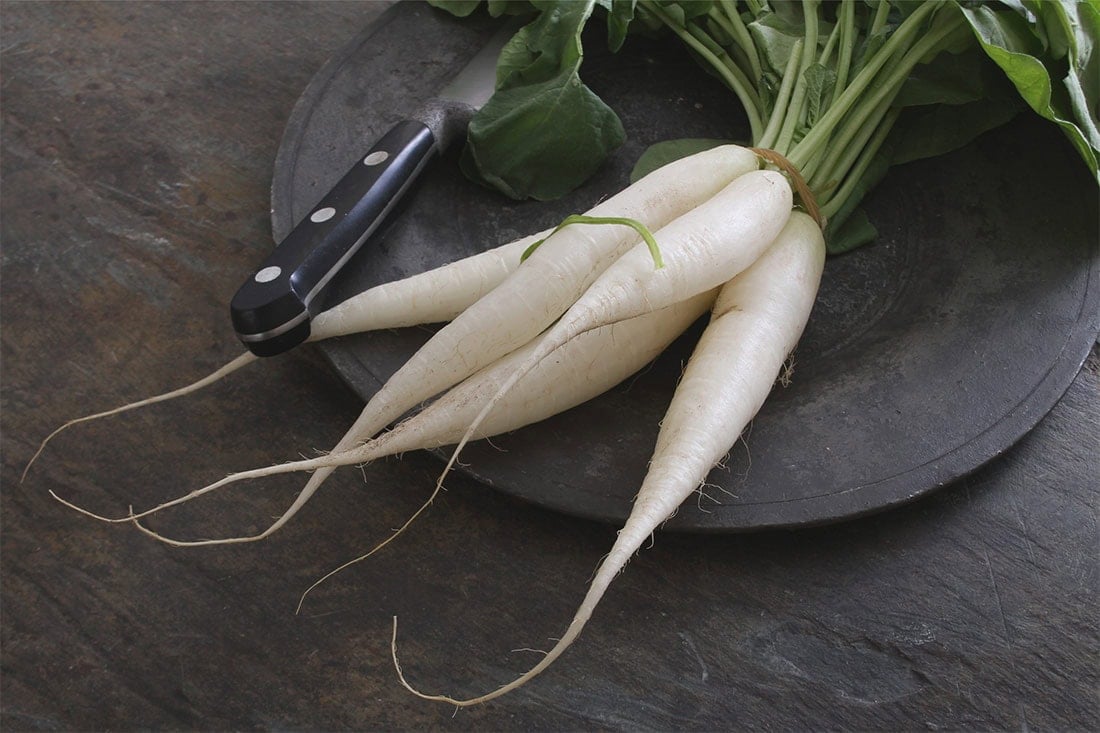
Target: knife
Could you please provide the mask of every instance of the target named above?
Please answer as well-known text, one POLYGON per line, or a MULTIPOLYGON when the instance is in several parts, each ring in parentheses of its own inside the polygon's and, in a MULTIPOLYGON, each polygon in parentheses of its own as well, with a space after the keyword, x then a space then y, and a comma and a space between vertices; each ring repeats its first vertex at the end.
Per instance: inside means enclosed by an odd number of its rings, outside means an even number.
POLYGON ((329 193, 322 198, 239 288, 230 304, 231 319, 238 338, 257 356, 274 356, 304 342, 310 336, 310 323, 325 287, 376 230, 425 169, 430 160, 444 151, 464 130, 470 118, 493 94, 496 77, 496 63, 501 50, 520 25, 514 20, 503 25, 452 80, 411 118, 397 123, 360 157, 329 193))

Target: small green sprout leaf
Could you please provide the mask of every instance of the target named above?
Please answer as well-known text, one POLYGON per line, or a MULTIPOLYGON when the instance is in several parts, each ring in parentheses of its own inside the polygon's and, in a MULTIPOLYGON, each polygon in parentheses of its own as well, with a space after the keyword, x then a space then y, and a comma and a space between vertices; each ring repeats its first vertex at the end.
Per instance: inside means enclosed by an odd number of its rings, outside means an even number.
POLYGON ((535 242, 524 251, 521 257, 521 262, 525 260, 548 238, 567 226, 576 224, 611 225, 629 226, 634 229, 646 243, 653 259, 656 269, 660 269, 664 266, 659 247, 651 231, 642 223, 634 219, 622 217, 599 217, 573 214, 567 217, 546 237, 535 242))

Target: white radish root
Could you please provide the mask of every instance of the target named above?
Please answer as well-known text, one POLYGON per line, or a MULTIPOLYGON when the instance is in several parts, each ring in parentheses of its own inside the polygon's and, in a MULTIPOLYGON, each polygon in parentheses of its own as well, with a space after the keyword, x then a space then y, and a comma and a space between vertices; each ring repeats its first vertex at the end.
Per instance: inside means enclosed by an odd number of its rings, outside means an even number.
POLYGON ((390 650, 402 685, 419 697, 465 706, 489 701, 521 686, 550 666, 577 638, 612 581, 651 536, 702 483, 714 465, 725 455, 765 400, 788 354, 794 349, 812 309, 824 261, 824 243, 819 229, 809 217, 796 212, 776 241, 758 261, 723 288, 714 307, 712 319, 694 351, 666 414, 650 465, 631 512, 607 557, 602 561, 570 625, 552 649, 531 670, 491 693, 467 699, 425 694, 408 684, 397 658, 397 623, 395 618, 390 650))
MULTIPOLYGON (((574 225, 555 232, 507 279, 441 329, 398 370, 368 402, 360 416, 331 452, 340 453, 371 438, 403 414, 535 338, 567 309, 605 269, 638 241, 634 230, 626 226, 600 226, 574 225)), ((759 169, 760 162, 754 152, 727 144, 667 164, 589 210, 588 216, 633 218, 650 229, 657 229, 706 202, 732 180, 759 169)), ((310 477, 298 500, 297 507, 309 499, 334 469, 323 466, 310 477)), ((282 517, 261 533, 234 541, 257 541, 265 538, 282 526, 282 517)), ((666 306, 708 289, 701 288, 669 301, 666 306)))
MULTIPOLYGON (((515 430, 572 408, 614 387, 649 363, 711 306, 718 292, 714 290, 649 314, 581 334, 557 350, 551 359, 543 360, 502 403, 489 419, 482 423, 476 438, 489 437, 515 430)), ((419 412, 398 424, 395 428, 362 445, 343 452, 236 473, 186 495, 141 512, 113 519, 93 514, 55 496, 59 501, 89 516, 112 523, 133 522, 170 507, 177 506, 236 482, 292 472, 359 464, 410 451, 453 445, 464 433, 474 416, 536 344, 531 343, 468 378, 419 412)), ((240 539, 183 541, 165 537, 138 524, 142 530, 160 540, 178 546, 231 543, 240 539)), ((278 519, 282 527, 304 504, 306 499, 299 499, 278 519)))
POLYGON ((188 395, 214 383, 259 358, 249 352, 245 352, 208 375, 190 384, 177 389, 104 411, 69 420, 51 432, 40 444, 24 468, 20 481, 25 480, 30 469, 52 439, 71 426, 111 416, 131 410, 188 395))
POLYGON ((549 229, 421 273, 373 287, 319 314, 312 319, 310 342, 357 333, 386 329, 449 322, 496 287, 519 267, 524 250, 551 233, 549 229))
POLYGON ((713 197, 654 233, 665 263, 660 269, 654 269, 647 246, 640 243, 607 268, 543 337, 539 345, 503 384, 495 397, 487 402, 457 445, 437 484, 441 484, 466 443, 477 431, 480 424, 525 373, 562 344, 588 330, 664 307, 685 297, 712 289, 729 280, 753 263, 776 237, 790 216, 794 195, 782 174, 761 169, 736 178, 713 197))

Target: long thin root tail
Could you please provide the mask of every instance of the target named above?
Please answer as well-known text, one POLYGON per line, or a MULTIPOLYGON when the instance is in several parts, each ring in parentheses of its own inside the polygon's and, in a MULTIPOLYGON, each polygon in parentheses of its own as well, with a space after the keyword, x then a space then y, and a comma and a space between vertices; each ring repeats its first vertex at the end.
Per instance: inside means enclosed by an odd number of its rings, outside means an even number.
POLYGON ((138 513, 131 506, 128 515, 120 517, 107 517, 93 512, 63 498, 53 491, 48 491, 55 500, 81 514, 106 523, 131 523, 146 534, 172 545, 185 546, 253 541, 267 537, 288 521, 314 493, 323 479, 337 467, 370 461, 383 455, 384 451, 377 450, 377 444, 368 443, 356 448, 337 453, 234 473, 206 486, 138 513), (186 503, 231 484, 247 480, 300 471, 316 471, 289 509, 265 532, 254 536, 188 542, 171 539, 150 530, 138 521, 169 508, 186 503))
POLYGON ((397 651, 397 617, 393 617, 393 629, 391 639, 391 658, 400 682, 409 692, 423 699, 448 703, 460 707, 466 707, 486 702, 501 696, 525 684, 549 667, 578 637, 616 574, 624 567, 632 552, 632 547, 617 545, 600 566, 583 600, 565 633, 534 667, 512 681, 487 694, 467 699, 458 699, 445 695, 426 694, 413 687, 406 679, 399 663, 397 651))
POLYGON ((291 472, 313 470, 327 463, 328 456, 302 461, 298 461, 234 473, 206 486, 138 513, 133 512, 121 517, 108 517, 95 513, 59 496, 56 492, 50 489, 49 494, 60 503, 88 517, 107 523, 129 523, 160 512, 166 509, 180 505, 237 482, 291 472))
POLYGON ((186 386, 161 394, 130 403, 105 411, 69 420, 50 433, 40 444, 26 465, 21 475, 20 482, 24 481, 30 469, 52 439, 68 428, 77 424, 111 416, 124 412, 191 394, 221 379, 258 358, 250 352, 245 352, 210 374, 186 386))
MULTIPOLYGON (((127 518, 138 530, 150 537, 169 545, 179 547, 191 547, 217 545, 236 544, 259 541, 267 538, 283 526, 304 506, 335 467, 325 462, 326 456, 308 461, 298 462, 300 467, 292 470, 309 470, 303 465, 312 463, 317 469, 287 510, 263 531, 255 535, 197 540, 180 540, 163 535, 147 527, 140 522, 140 515, 133 515, 127 518)), ((279 466, 258 470, 270 472, 263 475, 288 471, 271 471, 272 468, 283 468, 279 466)), ((282 464, 288 466, 295 464, 282 464)))
POLYGON ((372 556, 378 552, 404 532, 414 521, 430 507, 443 488, 441 483, 437 483, 436 487, 428 498, 404 523, 390 534, 387 538, 376 545, 367 552, 338 566, 324 575, 308 587, 302 594, 295 612, 296 614, 300 613, 306 597, 310 593, 323 583, 333 576, 347 568, 372 556))
POLYGON ((537 348, 518 366, 501 385, 495 395, 489 399, 472 421, 452 452, 436 483, 436 491, 441 489, 446 478, 455 465, 461 452, 474 437, 478 429, 494 408, 513 387, 545 358, 570 339, 594 327, 581 330, 555 333, 550 335, 544 335, 537 348))

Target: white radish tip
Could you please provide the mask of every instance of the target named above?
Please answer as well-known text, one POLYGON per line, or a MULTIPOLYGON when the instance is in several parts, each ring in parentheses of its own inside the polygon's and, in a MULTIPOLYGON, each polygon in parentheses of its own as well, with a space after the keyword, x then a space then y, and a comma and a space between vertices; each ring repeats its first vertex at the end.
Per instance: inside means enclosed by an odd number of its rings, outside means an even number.
POLYGON ((300 613, 306 596, 325 581, 347 568, 372 556, 398 537, 423 513, 429 508, 443 488, 439 483, 428 498, 403 524, 391 533, 389 537, 379 543, 367 552, 342 564, 324 575, 312 584, 302 593, 295 611, 296 615, 300 613))
POLYGON ((141 407, 154 404, 190 394, 221 379, 258 358, 250 352, 245 352, 208 375, 190 384, 180 388, 101 412, 69 420, 53 431, 42 441, 21 474, 20 483, 24 481, 31 467, 54 437, 71 426, 81 423, 107 417, 141 407))

